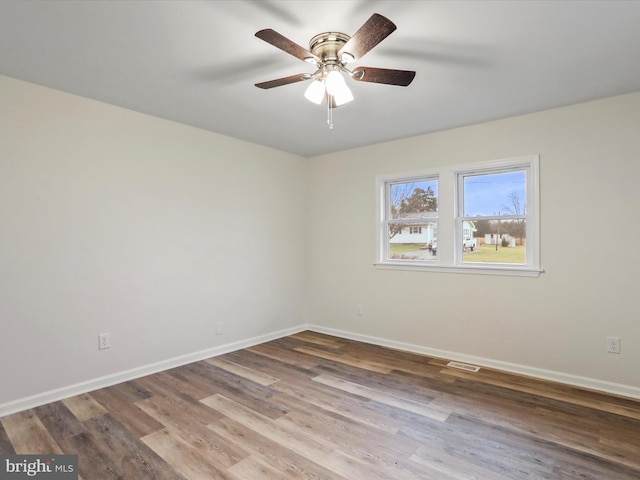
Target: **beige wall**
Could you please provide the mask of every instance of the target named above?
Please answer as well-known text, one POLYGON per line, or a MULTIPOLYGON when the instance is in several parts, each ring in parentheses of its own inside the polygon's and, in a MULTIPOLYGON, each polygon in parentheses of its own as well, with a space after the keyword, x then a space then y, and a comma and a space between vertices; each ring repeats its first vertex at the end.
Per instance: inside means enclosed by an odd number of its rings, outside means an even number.
POLYGON ((640 394, 640 279, 640 221, 640 97, 638 93, 317 157, 312 160, 309 214, 310 250, 309 321, 328 329, 418 346, 427 353, 443 353, 536 374, 536 368, 566 380, 595 379, 597 388, 609 382, 633 387, 627 393, 640 394), (376 175, 539 153, 540 157, 542 267, 546 270, 538 279, 426 272, 378 270, 373 266, 375 255, 375 197, 376 175), (605 350, 605 336, 621 336, 622 355, 607 354, 605 350), (355 304, 364 304, 364 316, 356 316, 355 304))
POLYGON ((304 321, 305 269, 305 241, 292 241, 292 232, 304 232, 306 164, 301 158, 204 131, 0 76, 0 364, 2 381, 0 405, 211 348, 299 326, 304 321), (98 352, 98 333, 111 332, 112 349, 98 352), (215 335, 215 324, 224 321, 224 335, 215 335))

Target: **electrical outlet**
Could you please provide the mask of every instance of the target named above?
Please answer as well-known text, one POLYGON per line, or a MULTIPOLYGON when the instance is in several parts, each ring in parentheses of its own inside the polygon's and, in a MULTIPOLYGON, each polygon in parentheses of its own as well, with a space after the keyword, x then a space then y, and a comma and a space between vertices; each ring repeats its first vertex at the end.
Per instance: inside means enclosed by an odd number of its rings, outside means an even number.
POLYGON ((607 337, 607 349, 608 353, 620 354, 621 353, 620 348, 620 338, 618 337, 607 337))
POLYGON ((107 349, 111 347, 111 343, 110 334, 108 333, 102 333, 104 334, 99 334, 99 348, 100 350, 105 349, 107 349))
POLYGON ((216 335, 222 335, 224 331, 224 322, 217 322, 216 325, 216 335))
POLYGON ((363 304, 357 304, 356 307, 356 315, 359 316, 364 316, 364 308, 363 304))

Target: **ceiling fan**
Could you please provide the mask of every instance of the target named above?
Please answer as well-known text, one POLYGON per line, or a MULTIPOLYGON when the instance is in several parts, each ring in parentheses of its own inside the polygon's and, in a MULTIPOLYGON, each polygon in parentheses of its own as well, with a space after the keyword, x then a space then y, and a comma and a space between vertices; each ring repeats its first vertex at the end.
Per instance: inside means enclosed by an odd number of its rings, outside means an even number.
POLYGON ((396 25, 384 16, 374 13, 352 37, 340 32, 327 32, 316 35, 310 41, 308 50, 285 37, 272 29, 264 29, 257 32, 255 36, 297 58, 318 67, 314 73, 301 73, 273 80, 255 84, 258 88, 267 89, 313 79, 305 93, 305 97, 316 104, 321 104, 323 100, 327 100, 329 128, 333 128, 332 115, 332 108, 340 106, 353 100, 353 96, 344 79, 343 73, 357 81, 403 86, 408 86, 415 77, 415 71, 389 69, 369 67, 357 67, 352 70, 347 68, 347 64, 357 61, 377 45, 396 29, 396 25))

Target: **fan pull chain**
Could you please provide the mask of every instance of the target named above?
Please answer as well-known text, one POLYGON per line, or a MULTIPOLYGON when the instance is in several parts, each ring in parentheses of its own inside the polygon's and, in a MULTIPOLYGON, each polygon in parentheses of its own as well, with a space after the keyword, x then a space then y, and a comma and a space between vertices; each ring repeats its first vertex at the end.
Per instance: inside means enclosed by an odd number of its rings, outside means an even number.
POLYGON ((332 100, 333 100, 331 95, 327 95, 327 107, 328 111, 327 116, 327 122, 330 130, 334 128, 333 121, 332 100))

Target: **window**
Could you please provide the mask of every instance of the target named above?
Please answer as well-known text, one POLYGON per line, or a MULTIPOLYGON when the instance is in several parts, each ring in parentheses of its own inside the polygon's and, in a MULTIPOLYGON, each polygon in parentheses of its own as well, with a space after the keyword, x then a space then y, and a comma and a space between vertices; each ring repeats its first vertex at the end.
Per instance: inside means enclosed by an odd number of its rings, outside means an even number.
POLYGON ((384 244, 385 256, 388 260, 432 262, 436 259, 436 251, 433 246, 436 239, 435 235, 438 218, 438 177, 432 177, 409 178, 385 182, 384 189, 384 213, 383 228, 386 240, 384 244))
POLYGON ((526 191, 528 166, 517 166, 512 168, 500 168, 488 171, 484 170, 458 174, 458 189, 459 199, 458 204, 457 227, 462 229, 462 263, 482 263, 526 265, 526 202, 527 198, 526 191))
POLYGON ((538 178, 539 162, 537 154, 522 157, 440 169, 401 175, 378 177, 378 197, 380 215, 378 223, 378 256, 375 265, 385 268, 400 268, 455 272, 537 276, 541 272, 539 258, 539 207, 538 178))

